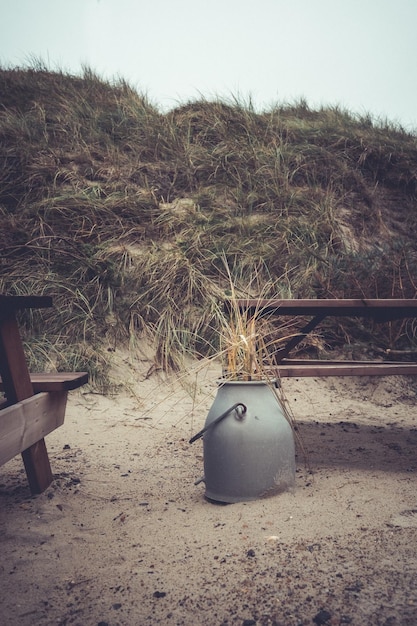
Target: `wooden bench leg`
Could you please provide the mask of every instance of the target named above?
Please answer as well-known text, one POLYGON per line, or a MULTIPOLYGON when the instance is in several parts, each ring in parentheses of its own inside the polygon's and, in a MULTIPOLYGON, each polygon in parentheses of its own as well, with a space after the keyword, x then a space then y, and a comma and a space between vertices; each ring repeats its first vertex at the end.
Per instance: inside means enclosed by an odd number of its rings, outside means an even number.
POLYGON ((51 483, 53 479, 52 472, 46 447, 45 440, 41 439, 24 451, 22 452, 22 456, 30 489, 33 495, 42 493, 51 483))

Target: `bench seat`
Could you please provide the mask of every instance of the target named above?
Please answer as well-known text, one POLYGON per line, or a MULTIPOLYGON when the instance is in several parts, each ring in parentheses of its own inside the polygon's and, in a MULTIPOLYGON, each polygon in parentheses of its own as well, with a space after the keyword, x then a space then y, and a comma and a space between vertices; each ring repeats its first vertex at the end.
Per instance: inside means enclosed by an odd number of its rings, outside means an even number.
MULTIPOLYGON (((30 379, 33 387, 34 393, 64 391, 68 391, 73 390, 87 383, 88 381, 88 372, 71 372, 67 373, 55 372, 51 373, 30 373, 30 379)), ((0 391, 3 391, 3 383, 0 377, 0 391)))
POLYGON ((343 361, 293 360, 285 359, 275 365, 277 377, 311 377, 334 376, 388 376, 399 375, 403 376, 412 375, 417 375, 417 362, 379 362, 371 361, 367 362, 353 361, 343 361))

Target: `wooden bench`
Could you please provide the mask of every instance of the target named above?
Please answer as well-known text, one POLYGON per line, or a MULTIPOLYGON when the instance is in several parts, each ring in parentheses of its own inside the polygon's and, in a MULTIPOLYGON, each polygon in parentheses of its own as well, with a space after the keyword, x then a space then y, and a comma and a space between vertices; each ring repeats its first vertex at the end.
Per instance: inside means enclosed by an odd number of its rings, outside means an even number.
POLYGON ((398 319, 417 318, 417 300, 413 299, 305 299, 295 300, 239 299, 235 301, 225 301, 225 311, 231 312, 235 306, 241 311, 257 317, 275 316, 298 318, 311 317, 310 321, 274 353, 277 377, 363 376, 417 375, 417 362, 379 361, 332 361, 288 358, 291 351, 313 330, 327 317, 359 317, 371 319, 378 323, 385 323, 398 319))
POLYGON ((16 318, 16 311, 27 308, 40 308, 52 306, 52 298, 45 296, 5 296, 0 294, 0 389, 6 397, 0 403, 0 466, 21 452, 31 492, 34 494, 43 492, 50 484, 53 478, 44 438, 49 433, 63 424, 68 391, 84 385, 88 380, 88 374, 84 372, 31 374, 28 370, 16 318))

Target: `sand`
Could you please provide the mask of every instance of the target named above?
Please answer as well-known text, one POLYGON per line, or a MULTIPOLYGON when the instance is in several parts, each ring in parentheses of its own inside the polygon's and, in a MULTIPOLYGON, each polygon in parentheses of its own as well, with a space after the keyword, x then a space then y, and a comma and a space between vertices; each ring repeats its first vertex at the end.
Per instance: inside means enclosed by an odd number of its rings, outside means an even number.
POLYGON ((298 446, 295 490, 253 501, 220 506, 204 499, 204 484, 193 485, 203 472, 203 441, 188 444, 190 437, 202 428, 216 392, 217 365, 184 382, 149 372, 150 361, 131 361, 121 354, 115 376, 124 381, 124 389, 105 397, 86 387, 70 393, 64 425, 46 438, 55 480, 43 495, 30 496, 20 456, 0 468, 1 624, 5 626, 72 624, 85 626, 165 624, 170 625, 283 625, 332 624, 403 626, 417 624, 417 411, 415 382, 399 377, 366 378, 284 379, 283 388, 307 454, 307 462, 298 446))

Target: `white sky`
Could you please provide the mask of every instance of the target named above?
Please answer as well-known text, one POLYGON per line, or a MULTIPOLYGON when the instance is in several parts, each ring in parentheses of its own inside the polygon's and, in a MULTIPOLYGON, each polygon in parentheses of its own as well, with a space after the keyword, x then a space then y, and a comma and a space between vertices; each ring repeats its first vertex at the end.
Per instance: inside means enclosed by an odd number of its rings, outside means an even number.
POLYGON ((276 103, 291 103, 303 96, 312 109, 321 105, 339 105, 354 113, 371 115, 399 123, 409 130, 417 128, 417 0, 0 0, 0 62, 3 67, 28 66, 33 58, 42 59, 50 69, 60 69, 77 74, 85 64, 104 78, 122 77, 159 108, 166 110, 191 100, 236 97, 245 102, 250 96, 257 109, 269 108, 276 103))

